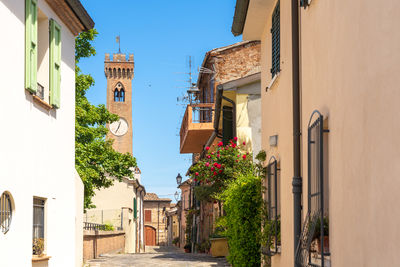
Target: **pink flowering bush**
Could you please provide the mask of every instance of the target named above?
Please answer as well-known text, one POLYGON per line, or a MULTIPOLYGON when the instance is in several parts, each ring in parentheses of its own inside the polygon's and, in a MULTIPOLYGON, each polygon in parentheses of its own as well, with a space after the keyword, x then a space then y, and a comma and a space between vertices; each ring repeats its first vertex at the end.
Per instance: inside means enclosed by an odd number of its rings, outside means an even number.
POLYGON ((245 146, 245 143, 241 146, 236 143, 237 138, 232 139, 225 147, 222 142, 218 143, 213 152, 208 146, 206 149, 206 156, 191 168, 191 176, 195 182, 199 182, 199 185, 196 190, 196 196, 198 199, 211 201, 217 199, 217 195, 225 189, 229 182, 235 179, 241 174, 252 173, 254 172, 254 168, 251 155, 240 150, 245 146))

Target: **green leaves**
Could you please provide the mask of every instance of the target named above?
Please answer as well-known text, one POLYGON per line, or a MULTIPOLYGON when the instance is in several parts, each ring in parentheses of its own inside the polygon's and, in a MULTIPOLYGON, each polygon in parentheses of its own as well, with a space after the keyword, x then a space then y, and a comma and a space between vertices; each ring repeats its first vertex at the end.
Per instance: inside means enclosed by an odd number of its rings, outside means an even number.
POLYGON ((224 209, 226 213, 224 220, 225 233, 228 238, 229 250, 228 261, 234 266, 260 266, 261 226, 262 203, 261 188, 261 179, 250 172, 246 174, 241 174, 234 180, 230 182, 226 189, 221 195, 221 199, 224 203, 224 209))
MULTIPOLYGON (((75 167, 84 184, 85 192, 84 207, 89 208, 93 207, 91 199, 95 194, 95 189, 105 188, 111 186, 114 178, 120 180, 124 177, 133 178, 133 169, 136 165, 136 159, 129 154, 122 154, 112 149, 112 140, 106 140, 106 135, 108 132, 106 125, 117 120, 118 116, 109 112, 104 105, 93 106, 86 97, 86 93, 89 88, 94 85, 94 80, 90 75, 82 74, 78 66, 76 66, 76 99, 75 122, 75 167)), ((88 57, 97 53, 91 43, 97 35, 97 30, 89 30, 91 31, 81 33, 76 39, 76 64, 83 57, 88 57)))

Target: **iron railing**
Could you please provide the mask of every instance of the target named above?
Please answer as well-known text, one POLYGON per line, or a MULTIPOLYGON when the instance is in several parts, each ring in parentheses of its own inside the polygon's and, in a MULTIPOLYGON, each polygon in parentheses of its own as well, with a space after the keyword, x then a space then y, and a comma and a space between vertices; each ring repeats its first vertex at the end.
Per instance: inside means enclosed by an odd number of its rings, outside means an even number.
POLYGON ((296 259, 297 263, 304 267, 313 266, 327 266, 326 261, 330 254, 324 243, 324 237, 328 236, 328 211, 325 201, 328 201, 328 195, 324 195, 324 190, 327 194, 326 186, 324 180, 324 132, 330 132, 323 129, 323 117, 318 111, 314 111, 311 116, 308 126, 308 209, 296 253, 296 259), (317 250, 320 250, 320 259, 316 250, 312 246, 313 240, 317 240, 317 250), (317 118, 313 121, 315 115, 317 118))
POLYGON ((95 223, 84 222, 84 226, 83 229, 86 230, 90 230, 105 231, 107 226, 103 224, 99 224, 95 223))
POLYGON ((44 88, 41 84, 37 83, 37 87, 36 96, 40 98, 42 100, 44 100, 44 88))
POLYGON ((11 223, 12 217, 12 206, 11 199, 8 193, 4 192, 1 196, 0 201, 0 227, 2 232, 4 233, 8 232, 11 223))

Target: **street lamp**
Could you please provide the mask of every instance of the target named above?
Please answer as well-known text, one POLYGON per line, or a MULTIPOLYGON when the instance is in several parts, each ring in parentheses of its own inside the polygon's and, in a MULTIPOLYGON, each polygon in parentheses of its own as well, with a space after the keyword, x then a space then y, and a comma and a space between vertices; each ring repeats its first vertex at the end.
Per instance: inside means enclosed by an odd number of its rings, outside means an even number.
POLYGON ((180 185, 182 181, 182 176, 180 174, 179 172, 176 178, 177 184, 180 185))
POLYGON ((177 202, 179 198, 179 193, 176 191, 174 195, 174 196, 176 200, 177 202))

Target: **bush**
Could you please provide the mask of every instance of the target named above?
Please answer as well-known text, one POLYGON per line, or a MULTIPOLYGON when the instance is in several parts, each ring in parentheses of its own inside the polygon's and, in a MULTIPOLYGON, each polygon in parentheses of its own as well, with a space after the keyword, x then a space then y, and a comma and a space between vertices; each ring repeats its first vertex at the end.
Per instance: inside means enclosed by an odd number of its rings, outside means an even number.
POLYGON ((105 228, 104 226, 104 231, 114 231, 114 226, 110 223, 106 223, 104 224, 105 228))
POLYGON ((241 174, 227 186, 226 190, 222 193, 221 198, 224 203, 224 209, 226 212, 225 220, 226 228, 225 233, 228 239, 229 249, 229 253, 228 260, 233 266, 237 267, 246 266, 260 266, 261 262, 260 250, 261 242, 261 218, 262 208, 261 179, 251 172, 245 174, 241 174))
POLYGON ((177 245, 179 242, 179 237, 177 237, 172 240, 172 244, 177 245))

